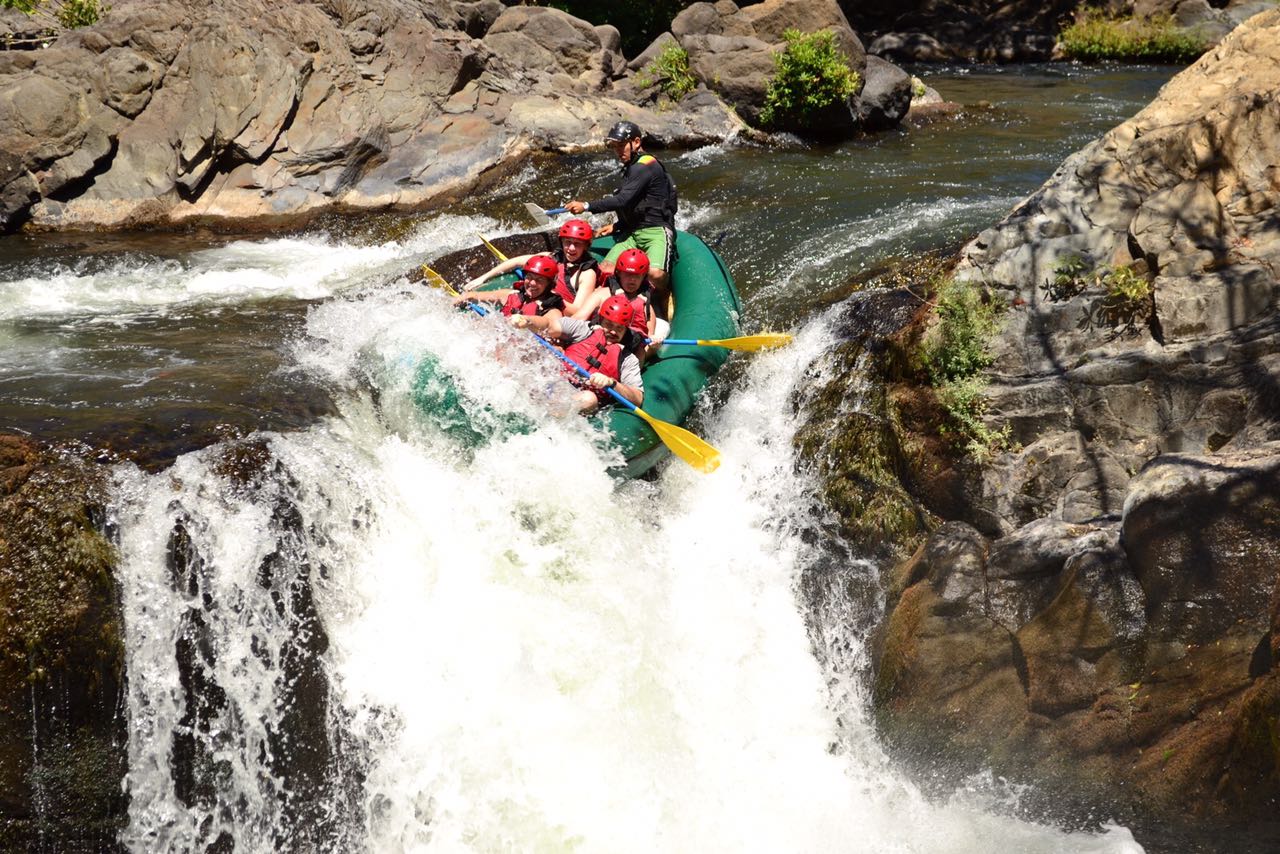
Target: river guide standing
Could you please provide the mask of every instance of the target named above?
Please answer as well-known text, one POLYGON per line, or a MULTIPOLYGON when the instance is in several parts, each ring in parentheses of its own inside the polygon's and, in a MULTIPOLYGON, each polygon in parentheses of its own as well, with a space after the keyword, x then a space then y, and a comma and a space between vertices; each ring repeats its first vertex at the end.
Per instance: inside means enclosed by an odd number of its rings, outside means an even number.
POLYGON ((606 142, 622 164, 622 184, 613 194, 588 202, 575 200, 566 203, 565 208, 573 214, 616 212, 619 219, 615 226, 601 229, 600 234, 613 233, 617 242, 605 258, 605 265, 611 265, 625 249, 636 248, 643 250, 650 260, 649 278, 655 290, 653 303, 660 317, 666 317, 670 290, 667 272, 675 261, 675 219, 678 203, 675 183, 659 160, 643 151, 641 129, 630 121, 619 121, 608 132, 606 142))

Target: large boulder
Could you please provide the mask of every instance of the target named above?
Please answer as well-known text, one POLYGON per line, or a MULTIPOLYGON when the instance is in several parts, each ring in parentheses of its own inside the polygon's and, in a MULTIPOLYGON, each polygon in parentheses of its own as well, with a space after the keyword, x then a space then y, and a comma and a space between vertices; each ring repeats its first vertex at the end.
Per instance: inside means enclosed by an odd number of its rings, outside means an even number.
MULTIPOLYGON (((877 722, 901 754, 959 775, 987 767, 1011 779, 1035 781, 1049 808, 1066 805, 1078 815, 1100 810, 1140 829, 1160 823, 1191 839, 1249 825, 1261 851, 1276 842, 1274 830, 1255 831, 1280 801, 1280 755, 1274 736, 1280 697, 1280 361, 1280 189, 1273 164, 1280 161, 1280 9, 1253 17, 1167 86, 1145 110, 1066 160, 1045 185, 963 249, 954 275, 1008 310, 991 345, 995 358, 986 395, 988 427, 1009 429, 1013 445, 986 464, 901 455, 897 485, 950 523, 931 533, 918 553, 885 574, 888 614, 881 629, 875 679, 877 722), (1112 291, 1119 271, 1152 291, 1131 300, 1112 291), (943 494, 932 488, 943 477, 952 485, 943 494)), ((927 445, 930 420, 902 406, 879 414, 902 448, 927 445)), ((836 447, 867 430, 855 423, 832 428, 824 446, 836 447)))
POLYGON ((870 132, 898 126, 911 107, 912 93, 912 77, 890 62, 875 56, 868 56, 866 60, 864 85, 857 99, 857 117, 862 127, 870 132))

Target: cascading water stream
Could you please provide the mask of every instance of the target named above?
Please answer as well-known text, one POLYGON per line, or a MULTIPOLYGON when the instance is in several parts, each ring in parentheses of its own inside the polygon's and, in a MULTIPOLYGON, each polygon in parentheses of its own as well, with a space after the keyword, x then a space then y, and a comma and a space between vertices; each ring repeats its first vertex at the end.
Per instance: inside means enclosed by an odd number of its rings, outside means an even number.
POLYGON ((604 474, 597 438, 584 420, 557 417, 527 391, 560 381, 546 360, 510 358, 529 348, 508 337, 506 362, 490 358, 502 330, 454 312, 435 294, 391 286, 325 302, 313 309, 296 361, 342 388, 340 414, 306 431, 206 449, 155 475, 121 469, 116 508, 128 633, 131 815, 125 841, 134 850, 217 850, 648 851, 987 851, 1000 844, 1024 851, 1138 851, 1125 831, 1073 836, 970 806, 930 804, 878 751, 857 686, 833 692, 812 647, 795 584, 811 548, 803 537, 810 485, 791 460, 791 397, 797 381, 831 342, 824 317, 809 324, 789 350, 757 356, 723 407, 704 422, 707 437, 724 452, 724 465, 710 477, 671 465, 656 482, 616 485, 604 474), (534 424, 471 448, 411 403, 427 359, 456 377, 464 397, 486 400, 474 415, 517 412, 534 424))
MULTIPOLYGON (((1078 147, 1138 108, 1168 74, 1059 68, 955 75, 940 89, 962 101, 996 100, 948 125, 822 150, 721 145, 664 158, 681 180, 684 221, 720 247, 744 292, 748 328, 800 326, 790 349, 738 359, 718 379, 697 429, 724 453, 722 469, 706 477, 673 464, 655 481, 616 485, 603 474, 601 441, 584 420, 552 415, 565 388, 554 365, 507 332, 451 310, 435 293, 387 280, 425 259, 522 227, 485 216, 436 216, 379 237, 313 235, 182 248, 148 235, 68 253, 60 244, 3 243, 0 262, 0 411, 33 436, 110 441, 137 428, 145 468, 118 466, 112 520, 120 550, 127 650, 130 816, 122 841, 133 851, 588 851, 1129 852, 1140 850, 1124 828, 1079 835, 1012 818, 1009 790, 978 781, 949 797, 924 796, 881 750, 867 708, 863 635, 875 597, 847 597, 841 584, 816 608, 800 587, 819 568, 869 583, 874 567, 823 535, 814 485, 792 454, 794 397, 819 383, 836 322, 822 308, 847 292, 850 271, 953 242, 993 221, 1078 147), (225 433, 241 437, 183 453, 225 433)), ((615 174, 607 158, 578 158, 544 172, 529 166, 475 209, 569 198, 615 174)))

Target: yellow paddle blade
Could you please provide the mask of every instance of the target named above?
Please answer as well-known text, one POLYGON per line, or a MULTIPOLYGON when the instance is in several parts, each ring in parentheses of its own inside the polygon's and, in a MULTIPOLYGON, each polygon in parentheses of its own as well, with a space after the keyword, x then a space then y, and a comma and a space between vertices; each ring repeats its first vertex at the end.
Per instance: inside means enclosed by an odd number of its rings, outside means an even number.
POLYGON ((737 351, 753 352, 757 351, 777 348, 785 346, 793 340, 793 335, 785 333, 762 333, 756 335, 714 340, 698 340, 699 345, 717 346, 737 351))
POLYGON ((638 407, 631 410, 648 423, 664 443, 674 454, 699 471, 705 473, 713 472, 720 464, 720 454, 718 450, 691 432, 680 427, 657 419, 638 407))
POLYGON ((424 264, 421 268, 423 273, 424 279, 429 285, 442 289, 451 296, 459 296, 459 293, 451 286, 448 283, 441 274, 424 264))
POLYGON ((497 260, 502 261, 508 260, 508 257, 505 255, 483 236, 484 235, 477 234, 478 237, 489 251, 494 255, 497 260))

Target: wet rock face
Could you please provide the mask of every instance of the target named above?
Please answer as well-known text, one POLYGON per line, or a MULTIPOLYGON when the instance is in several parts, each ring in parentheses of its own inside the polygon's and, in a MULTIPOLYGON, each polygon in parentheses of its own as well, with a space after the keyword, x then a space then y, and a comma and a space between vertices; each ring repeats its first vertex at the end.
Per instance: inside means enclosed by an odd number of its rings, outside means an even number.
POLYGON ((881 729, 902 754, 958 774, 984 767, 1035 784, 1056 807, 1080 815, 1100 808, 1140 829, 1159 824, 1192 833, 1249 823, 1274 851, 1274 813, 1280 801, 1280 686, 1280 315, 1280 189, 1274 164, 1280 161, 1280 9, 1251 19, 1166 87, 1148 108, 1067 160, 1043 187, 962 250, 957 276, 1012 306, 995 342, 988 424, 1010 427, 1020 445, 983 468, 958 468, 970 507, 926 505, 952 521, 931 532, 915 555, 885 574, 890 610, 880 631, 875 693, 881 729), (1124 267, 1152 288, 1121 311, 1102 273, 1124 267), (1067 283, 1056 274, 1067 256, 1085 259, 1086 273, 1067 283))
POLYGON ((0 231, 28 223, 38 227, 124 227, 174 223, 195 218, 294 221, 322 208, 375 209, 418 206, 468 189, 502 161, 537 150, 572 150, 595 144, 620 117, 638 122, 656 143, 719 141, 743 129, 742 122, 715 98, 690 99, 675 110, 649 110, 632 103, 616 30, 595 27, 553 8, 400 0, 271 4, 234 0, 194 11, 185 3, 115 2, 98 25, 61 34, 46 50, 0 52, 0 231))
POLYGON ((42 846, 63 850, 110 850, 125 818, 126 801, 121 785, 127 762, 123 715, 119 714, 123 684, 122 624, 113 580, 114 550, 102 532, 106 486, 104 469, 67 453, 51 451, 14 435, 0 435, 0 847, 9 850, 37 850, 42 846))
POLYGON ((901 484, 912 449, 902 447, 902 432, 884 382, 892 359, 893 337, 922 310, 921 300, 906 289, 861 292, 848 300, 841 323, 847 337, 829 350, 810 370, 825 380, 794 401, 803 425, 793 438, 799 455, 814 468, 823 485, 824 500, 841 518, 843 532, 872 550, 896 550, 918 538, 928 526, 929 511, 901 484))

